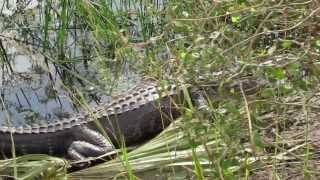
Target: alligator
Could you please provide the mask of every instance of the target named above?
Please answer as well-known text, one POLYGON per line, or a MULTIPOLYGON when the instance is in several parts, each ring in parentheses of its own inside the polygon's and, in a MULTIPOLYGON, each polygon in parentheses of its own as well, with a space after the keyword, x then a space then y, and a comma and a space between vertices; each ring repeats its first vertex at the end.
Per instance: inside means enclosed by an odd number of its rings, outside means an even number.
MULTIPOLYGON (((89 157, 96 157, 115 150, 115 146, 119 146, 124 143, 128 146, 137 144, 149 139, 157 134, 170 124, 170 122, 180 116, 181 112, 177 106, 178 102, 183 102, 184 89, 188 90, 193 103, 199 106, 204 105, 205 100, 200 91, 188 85, 184 85, 182 89, 179 85, 161 86, 154 80, 143 80, 135 86, 135 87, 124 93, 114 98, 111 102, 105 103, 93 108, 90 112, 77 114, 69 118, 45 125, 38 125, 18 127, 4 126, 0 126, 0 154, 2 154, 2 158, 12 157, 12 151, 19 155, 24 154, 47 154, 56 156, 65 157, 70 160, 82 160, 89 157)), ((247 81, 246 86, 251 87, 256 87, 258 81, 247 81)), ((227 88, 239 87, 239 83, 244 81, 239 81, 235 84, 229 84, 227 88)), ((209 88, 217 88, 220 86, 215 83, 209 88)), ((246 90, 251 89, 244 86, 246 90)))

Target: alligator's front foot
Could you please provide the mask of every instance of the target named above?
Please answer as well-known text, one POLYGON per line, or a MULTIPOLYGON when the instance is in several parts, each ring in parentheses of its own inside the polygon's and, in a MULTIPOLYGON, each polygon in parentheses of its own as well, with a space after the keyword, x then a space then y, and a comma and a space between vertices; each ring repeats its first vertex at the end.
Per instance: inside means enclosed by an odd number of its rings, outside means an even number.
POLYGON ((114 150, 113 146, 103 135, 98 132, 88 128, 89 127, 83 126, 79 126, 78 131, 79 132, 76 132, 75 136, 81 136, 80 140, 79 140, 72 142, 72 143, 68 149, 68 156, 73 160, 85 160, 86 158, 93 157, 97 157, 106 153, 114 150))

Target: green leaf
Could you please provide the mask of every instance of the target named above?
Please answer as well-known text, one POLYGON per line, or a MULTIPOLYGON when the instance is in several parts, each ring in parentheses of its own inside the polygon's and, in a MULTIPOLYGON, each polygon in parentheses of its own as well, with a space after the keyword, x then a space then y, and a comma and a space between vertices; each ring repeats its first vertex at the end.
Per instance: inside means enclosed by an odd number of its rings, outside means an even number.
POLYGON ((239 16, 233 16, 232 15, 231 20, 233 23, 238 23, 240 18, 239 16))
POLYGON ((281 45, 284 49, 288 49, 292 48, 292 42, 290 41, 287 40, 283 41, 281 45))
POLYGON ((258 131, 255 130, 253 134, 255 135, 253 137, 255 145, 260 148, 262 149, 266 147, 266 146, 262 140, 260 135, 258 131))
POLYGON ((173 21, 173 24, 177 27, 184 27, 185 25, 180 21, 173 21))
POLYGON ((266 88, 262 90, 261 95, 263 98, 269 98, 274 96, 275 95, 274 92, 275 92, 274 89, 270 88, 266 88))
POLYGON ((243 4, 249 2, 246 0, 235 0, 237 4, 243 4))
POLYGON ((317 49, 320 49, 320 39, 318 39, 315 41, 315 45, 317 49))
POLYGON ((279 89, 279 92, 284 95, 287 95, 291 93, 293 89, 292 85, 290 83, 286 82, 286 83, 280 85, 278 89, 279 89))
POLYGON ((276 68, 273 70, 273 74, 276 79, 284 79, 285 77, 285 71, 281 68, 276 68))
POLYGON ((186 52, 181 52, 180 55, 181 58, 184 59, 186 58, 187 54, 186 52))

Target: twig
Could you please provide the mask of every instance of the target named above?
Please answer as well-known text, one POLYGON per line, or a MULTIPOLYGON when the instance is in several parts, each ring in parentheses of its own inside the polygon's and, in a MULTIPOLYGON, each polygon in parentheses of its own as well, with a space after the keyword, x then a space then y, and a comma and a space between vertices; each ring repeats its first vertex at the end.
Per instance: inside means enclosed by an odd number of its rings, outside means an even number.
POLYGON ((249 108, 248 101, 247 101, 245 93, 243 89, 243 85, 241 81, 240 84, 240 88, 243 99, 245 104, 245 108, 247 116, 249 131, 249 135, 252 149, 254 154, 255 154, 256 150, 256 147, 254 141, 252 127, 252 122, 249 108))
POLYGON ((308 166, 309 157, 310 147, 308 143, 309 139, 310 128, 309 121, 309 110, 306 105, 308 105, 309 98, 306 98, 305 95, 301 95, 303 96, 303 104, 302 108, 305 119, 305 128, 304 126, 305 132, 305 141, 306 145, 305 150, 304 164, 303 168, 305 172, 304 171, 305 178, 308 177, 307 171, 309 171, 309 164, 308 166))
POLYGON ((13 69, 8 59, 8 56, 7 55, 1 39, 0 40, 0 52, 1 54, 0 55, 2 55, 5 62, 7 63, 10 70, 12 74, 14 73, 13 69))
POLYGON ((288 28, 277 30, 267 31, 256 34, 240 42, 235 44, 229 48, 223 51, 222 54, 224 54, 236 47, 252 39, 264 34, 275 33, 285 32, 288 31, 292 30, 296 28, 305 22, 318 12, 320 9, 320 7, 314 10, 304 19, 293 26, 292 26, 288 28))

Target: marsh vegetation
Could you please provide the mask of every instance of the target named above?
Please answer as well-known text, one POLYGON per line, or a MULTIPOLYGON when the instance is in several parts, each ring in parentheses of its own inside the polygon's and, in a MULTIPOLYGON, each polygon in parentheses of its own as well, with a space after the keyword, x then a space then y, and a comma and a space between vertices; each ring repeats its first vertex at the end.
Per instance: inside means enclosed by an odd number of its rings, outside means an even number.
POLYGON ((181 107, 182 116, 174 122, 159 135, 146 143, 133 148, 122 148, 115 159, 103 163, 80 171, 67 172, 70 162, 60 158, 43 155, 26 155, 11 159, 0 160, 0 179, 10 177, 18 179, 144 179, 154 178, 159 179, 315 179, 319 178, 320 118, 319 90, 320 60, 320 2, 316 0, 218 0, 123 0, 93 1, 46 0, 42 1, 0 1, 0 51, 1 79, 0 83, 1 99, 0 123, 10 123, 14 125, 37 123, 39 119, 50 121, 81 111, 90 111, 91 105, 110 100, 111 95, 130 88, 145 75, 165 84, 187 82, 197 87, 200 80, 215 81, 221 84, 235 82, 243 77, 250 76, 267 83, 253 94, 248 95, 233 89, 218 92, 216 97, 206 97, 211 108, 200 112, 191 106, 181 107))

